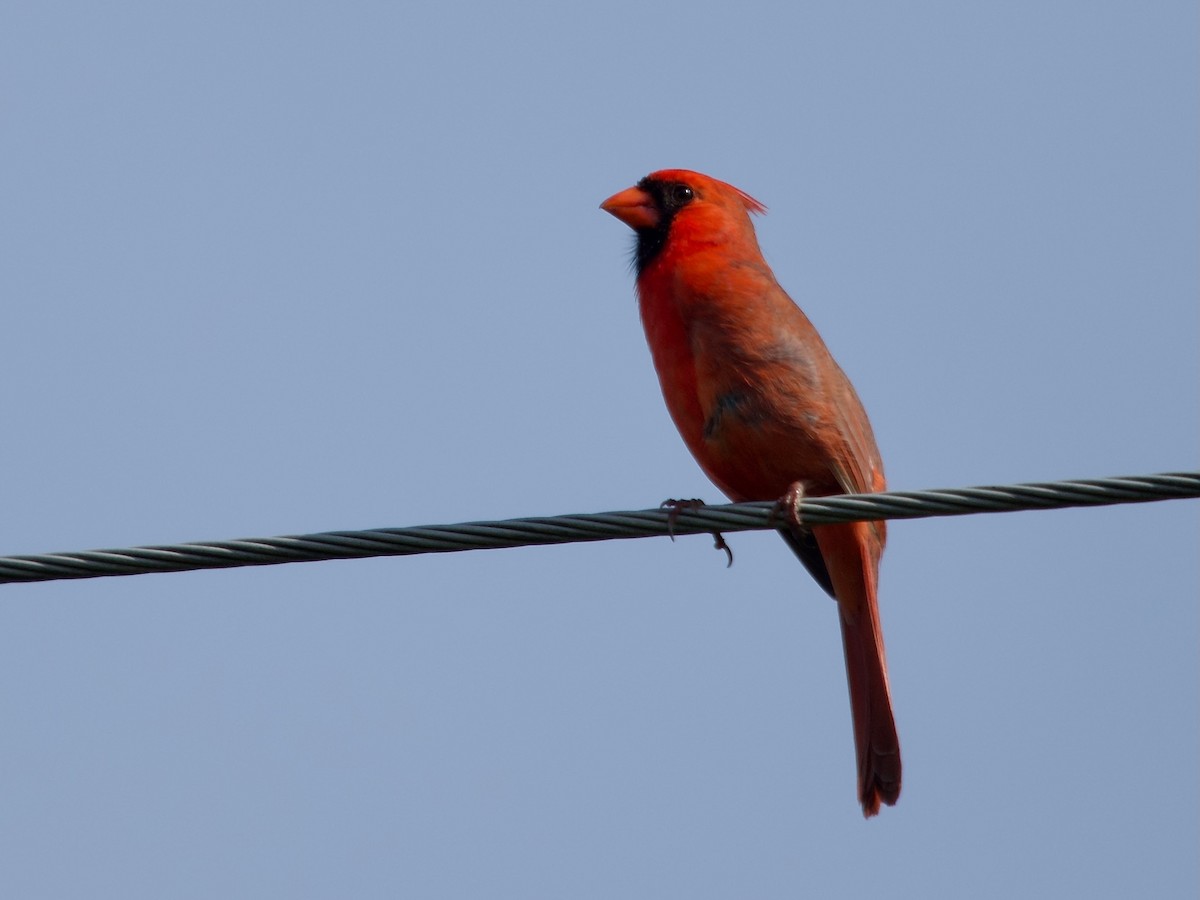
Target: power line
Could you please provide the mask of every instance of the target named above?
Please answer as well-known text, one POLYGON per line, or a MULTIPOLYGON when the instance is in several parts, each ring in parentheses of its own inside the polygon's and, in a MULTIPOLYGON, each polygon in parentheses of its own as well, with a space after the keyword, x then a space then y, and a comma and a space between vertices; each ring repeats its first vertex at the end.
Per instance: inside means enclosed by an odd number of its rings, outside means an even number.
MULTIPOLYGON (((771 501, 683 508, 673 513, 662 509, 517 519, 445 525, 318 533, 305 535, 136 547, 123 549, 0 557, 0 584, 374 557, 703 533, 763 530, 779 527, 771 501)), ((865 520, 902 519, 1119 504, 1200 497, 1200 471, 1138 476, 922 491, 843 495, 803 499, 799 511, 802 522, 813 525, 865 520)))

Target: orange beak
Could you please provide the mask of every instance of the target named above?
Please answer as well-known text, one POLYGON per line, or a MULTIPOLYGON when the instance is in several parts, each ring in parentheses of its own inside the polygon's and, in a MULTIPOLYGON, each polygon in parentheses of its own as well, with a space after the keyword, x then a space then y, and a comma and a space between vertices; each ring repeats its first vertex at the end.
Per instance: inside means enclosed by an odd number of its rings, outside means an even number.
POLYGON ((635 230, 654 228, 660 222, 660 214, 652 197, 646 192, 636 187, 631 187, 614 195, 603 202, 599 207, 614 216, 635 230))

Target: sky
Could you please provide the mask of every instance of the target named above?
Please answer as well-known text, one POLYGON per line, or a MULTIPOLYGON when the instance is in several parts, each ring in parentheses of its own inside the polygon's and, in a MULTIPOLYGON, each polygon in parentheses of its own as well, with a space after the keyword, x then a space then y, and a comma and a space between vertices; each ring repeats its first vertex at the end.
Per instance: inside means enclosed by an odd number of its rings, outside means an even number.
MULTIPOLYGON (((1187 470, 1200 460, 1199 12, 1194 2, 634 3, 51 3, 7 3, 0 15, 0 411, 0 555, 651 507, 668 497, 722 498, 687 454, 664 409, 636 313, 627 228, 596 207, 656 168, 691 167, 736 184, 771 208, 756 226, 774 273, 817 325, 870 411, 893 488, 906 490, 1187 470)), ((853 745, 835 609, 773 533, 733 534, 734 567, 701 536, 0 587, 0 895, 16 898, 409 897, 1195 897, 1200 887, 1197 501, 893 523, 880 598, 906 775, 900 804, 865 822, 855 801, 853 745)))

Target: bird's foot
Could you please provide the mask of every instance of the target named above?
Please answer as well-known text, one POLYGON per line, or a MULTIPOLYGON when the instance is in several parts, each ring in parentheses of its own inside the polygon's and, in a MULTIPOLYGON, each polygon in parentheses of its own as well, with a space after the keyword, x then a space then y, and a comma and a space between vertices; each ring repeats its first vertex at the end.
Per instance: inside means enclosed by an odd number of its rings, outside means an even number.
POLYGON ((704 501, 697 498, 688 500, 680 499, 668 499, 663 501, 658 508, 668 510, 667 527, 668 534, 673 543, 675 539, 674 529, 681 511, 697 509, 706 505, 704 501))
MULTIPOLYGON (((675 499, 669 499, 662 502, 659 509, 668 509, 668 534, 673 542, 675 538, 674 529, 680 512, 684 510, 697 509, 706 505, 702 499, 693 498, 689 500, 675 499)), ((723 536, 718 530, 711 533, 715 540, 714 549, 723 550, 727 555, 727 568, 733 565, 733 553, 723 536)))
POLYGON ((770 514, 770 520, 781 519, 787 524, 798 527, 802 527, 800 507, 805 495, 805 490, 803 482, 797 481, 792 483, 784 494, 776 502, 770 514))

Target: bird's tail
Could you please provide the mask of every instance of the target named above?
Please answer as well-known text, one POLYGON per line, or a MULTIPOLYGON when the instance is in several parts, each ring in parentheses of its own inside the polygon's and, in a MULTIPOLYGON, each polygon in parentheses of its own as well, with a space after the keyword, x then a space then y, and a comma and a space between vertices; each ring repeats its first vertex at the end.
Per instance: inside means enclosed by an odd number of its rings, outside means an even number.
POLYGON ((848 680, 858 768, 858 790, 864 816, 869 817, 878 813, 881 803, 892 805, 898 800, 901 786, 901 762, 898 738, 892 708, 876 589, 880 541, 872 532, 873 523, 857 523, 814 527, 813 532, 827 566, 838 602, 848 680))

